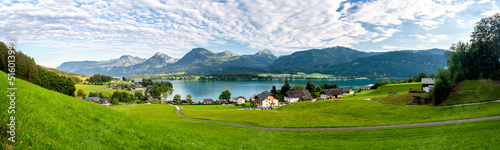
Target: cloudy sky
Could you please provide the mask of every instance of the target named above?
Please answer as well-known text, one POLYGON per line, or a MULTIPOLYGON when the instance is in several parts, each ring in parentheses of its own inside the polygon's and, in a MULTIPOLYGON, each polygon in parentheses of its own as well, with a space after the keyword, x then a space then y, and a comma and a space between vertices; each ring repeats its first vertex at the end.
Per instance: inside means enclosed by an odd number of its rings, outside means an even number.
POLYGON ((260 50, 268 49, 277 55, 285 55, 298 51, 316 48, 343 46, 363 51, 386 51, 408 49, 448 48, 457 41, 467 41, 475 23, 481 19, 500 12, 498 0, 387 0, 348 1, 342 0, 277 0, 271 1, 257 0, 118 0, 113 2, 96 0, 42 0, 38 1, 26 0, 13 1, 4 0, 0 2, 0 40, 5 41, 10 38, 15 38, 18 42, 17 48, 35 58, 37 63, 49 67, 56 67, 66 61, 95 60, 105 60, 118 57, 126 54, 145 58, 150 57, 156 52, 161 52, 176 58, 180 58, 194 47, 203 47, 216 52, 227 50, 240 54, 253 54, 260 50))

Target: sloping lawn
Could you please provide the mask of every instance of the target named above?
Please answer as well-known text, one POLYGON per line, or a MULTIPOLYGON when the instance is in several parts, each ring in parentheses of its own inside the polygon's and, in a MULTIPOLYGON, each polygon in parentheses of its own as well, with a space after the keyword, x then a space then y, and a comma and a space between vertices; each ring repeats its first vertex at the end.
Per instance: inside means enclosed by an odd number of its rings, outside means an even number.
POLYGON ((477 81, 472 81, 466 80, 468 81, 464 81, 464 85, 458 90, 462 93, 457 93, 450 96, 446 99, 442 105, 452 105, 469 103, 480 102, 489 101, 500 100, 500 86, 498 86, 493 82, 487 81, 483 82, 477 81))

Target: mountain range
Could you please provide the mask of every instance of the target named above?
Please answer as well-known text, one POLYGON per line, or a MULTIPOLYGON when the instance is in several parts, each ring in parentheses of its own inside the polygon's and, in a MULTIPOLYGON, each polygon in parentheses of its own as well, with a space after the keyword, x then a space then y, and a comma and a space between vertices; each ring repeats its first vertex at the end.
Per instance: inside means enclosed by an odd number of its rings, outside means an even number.
POLYGON ((125 55, 117 59, 113 59, 105 61, 78 61, 66 62, 57 67, 59 70, 90 75, 99 73, 114 76, 127 76, 153 74, 161 74, 181 72, 185 72, 189 74, 200 74, 230 72, 278 73, 294 73, 298 72, 315 73, 323 73, 344 76, 382 76, 403 77, 412 76, 421 72, 435 73, 438 67, 446 67, 446 59, 444 55, 445 50, 440 49, 418 50, 405 50, 389 52, 365 52, 343 47, 331 47, 322 49, 314 49, 296 52, 278 58, 270 50, 262 50, 253 55, 240 55, 227 51, 217 53, 203 48, 194 48, 180 59, 175 59, 165 54, 159 52, 150 58, 146 59, 125 55))

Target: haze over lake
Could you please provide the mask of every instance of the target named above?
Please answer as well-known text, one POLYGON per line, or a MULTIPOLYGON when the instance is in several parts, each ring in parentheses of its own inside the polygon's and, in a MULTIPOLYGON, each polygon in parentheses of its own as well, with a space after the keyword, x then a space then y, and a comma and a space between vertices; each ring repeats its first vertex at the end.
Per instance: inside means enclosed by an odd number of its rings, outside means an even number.
MULTIPOLYGON (((172 80, 154 80, 157 81, 168 81, 172 83, 174 88, 173 92, 167 95, 166 100, 172 100, 175 94, 181 95, 181 99, 185 99, 187 94, 191 94, 194 102, 202 101, 206 98, 212 98, 213 100, 217 100, 222 91, 227 90, 231 91, 231 97, 243 96, 247 98, 254 94, 258 94, 263 91, 270 91, 273 85, 280 89, 285 82, 284 80, 261 81, 253 80, 219 81, 194 81, 172 80)), ((354 88, 358 88, 364 85, 372 84, 378 81, 381 81, 385 79, 360 79, 356 80, 309 80, 309 81, 317 86, 325 84, 337 84, 340 88, 344 87, 353 86, 354 88)), ((290 80, 290 84, 293 88, 296 84, 300 84, 306 87, 308 80, 295 80, 290 80)), ((397 79, 402 79, 400 78, 389 78, 391 81, 397 79)))

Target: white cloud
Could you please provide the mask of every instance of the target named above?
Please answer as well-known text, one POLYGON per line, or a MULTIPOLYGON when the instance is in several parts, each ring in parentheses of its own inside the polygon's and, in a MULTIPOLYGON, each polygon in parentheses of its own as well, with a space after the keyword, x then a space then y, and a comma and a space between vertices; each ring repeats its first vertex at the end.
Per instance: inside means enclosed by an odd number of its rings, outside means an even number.
POLYGON ((411 35, 409 36, 413 36, 420 40, 424 42, 431 43, 435 43, 437 42, 449 40, 449 39, 448 35, 442 34, 430 34, 428 33, 424 35, 411 35))
POLYGON ((59 54, 69 56, 76 56, 80 55, 80 53, 74 52, 49 52, 47 53, 54 54, 59 54))
POLYGON ((453 18, 455 14, 464 10, 470 5, 474 3, 473 1, 466 1, 461 3, 457 2, 447 1, 419 0, 379 0, 366 3, 359 3, 359 9, 352 13, 342 14, 346 17, 342 20, 368 23, 372 24, 385 26, 390 25, 400 25, 407 20, 413 20, 424 29, 428 30, 436 28, 437 25, 444 23, 444 19, 449 17, 453 18))
POLYGON ((271 49, 283 52, 288 52, 312 48, 339 46, 346 46, 350 47, 361 42, 369 42, 376 43, 384 41, 400 31, 402 23, 408 20, 413 20, 424 29, 432 29, 443 23, 444 19, 454 17, 455 13, 464 10, 471 2, 463 2, 423 0, 419 1, 409 0, 378 0, 365 3, 355 3, 338 0, 323 1, 319 0, 302 0, 294 1, 284 0, 262 1, 231 0, 223 2, 212 0, 187 1, 183 0, 160 1, 156 0, 131 0, 113 1, 91 0, 70 0, 61 2, 48 0, 37 3, 15 3, 11 5, 4 5, 0 2, 0 23, 0 38, 13 37, 27 41, 45 41, 39 45, 56 47, 111 52, 137 52, 156 51, 155 47, 166 47, 159 50, 173 53, 179 50, 187 51, 194 47, 215 46, 233 42, 257 49, 271 49), (144 46, 149 43, 155 46, 144 46), (369 28, 365 24, 375 26, 369 28), (344 8, 338 12, 338 8, 344 8), (128 45, 123 43, 133 43, 128 45))

